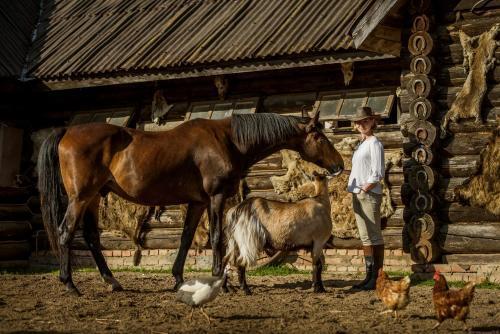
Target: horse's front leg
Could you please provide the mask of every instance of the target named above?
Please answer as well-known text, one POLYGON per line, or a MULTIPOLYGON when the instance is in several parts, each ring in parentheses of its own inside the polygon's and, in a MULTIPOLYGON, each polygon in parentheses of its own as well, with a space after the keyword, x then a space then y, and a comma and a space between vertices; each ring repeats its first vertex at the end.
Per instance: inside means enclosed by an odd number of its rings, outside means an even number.
POLYGON ((177 290, 183 282, 183 270, 185 262, 186 257, 189 249, 192 243, 193 238, 201 217, 207 205, 203 203, 190 203, 187 210, 186 217, 181 238, 181 244, 176 258, 172 269, 172 273, 176 281, 174 289, 177 290))
POLYGON ((222 259, 224 255, 224 248, 223 235, 222 231, 224 202, 225 200, 223 194, 217 194, 210 197, 210 210, 209 215, 210 235, 213 254, 212 273, 213 276, 222 276, 222 259))

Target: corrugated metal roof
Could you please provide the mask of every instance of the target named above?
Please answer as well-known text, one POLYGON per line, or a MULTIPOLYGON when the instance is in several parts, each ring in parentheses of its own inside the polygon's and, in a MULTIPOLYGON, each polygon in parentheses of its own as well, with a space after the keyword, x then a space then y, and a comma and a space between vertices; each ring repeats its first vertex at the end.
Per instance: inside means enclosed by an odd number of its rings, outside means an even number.
POLYGON ((18 0, 14 1, 6 0, 0 0, 0 77, 12 77, 19 78, 31 43, 32 36, 39 14, 39 0, 18 0))
POLYGON ((111 73, 148 72, 175 68, 237 61, 271 59, 293 55, 304 56, 332 51, 349 49, 353 44, 348 34, 352 26, 371 8, 384 0, 355 0, 343 1, 321 0, 106 0, 54 0, 44 8, 39 28, 39 32, 29 56, 29 74, 35 77, 48 80, 72 77, 82 77, 111 73))

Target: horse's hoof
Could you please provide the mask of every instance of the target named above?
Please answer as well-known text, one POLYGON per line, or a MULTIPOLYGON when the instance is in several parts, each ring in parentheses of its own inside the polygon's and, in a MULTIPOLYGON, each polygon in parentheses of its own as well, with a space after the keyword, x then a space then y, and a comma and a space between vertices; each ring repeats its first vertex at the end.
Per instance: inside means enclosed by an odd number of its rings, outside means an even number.
POLYGON ((118 283, 117 284, 113 284, 111 288, 111 291, 114 292, 119 292, 124 290, 122 286, 118 283))
POLYGON ((248 289, 244 289, 245 296, 246 295, 252 295, 252 291, 251 290, 247 288, 248 289))
POLYGON ((78 297, 82 296, 82 294, 77 288, 73 286, 74 287, 67 287, 66 292, 69 295, 73 296, 78 297))
POLYGON ((230 292, 228 288, 229 287, 223 287, 222 289, 224 293, 229 293, 230 292))
POLYGON ((325 288, 322 286, 315 286, 314 289, 314 293, 325 293, 327 292, 325 288))

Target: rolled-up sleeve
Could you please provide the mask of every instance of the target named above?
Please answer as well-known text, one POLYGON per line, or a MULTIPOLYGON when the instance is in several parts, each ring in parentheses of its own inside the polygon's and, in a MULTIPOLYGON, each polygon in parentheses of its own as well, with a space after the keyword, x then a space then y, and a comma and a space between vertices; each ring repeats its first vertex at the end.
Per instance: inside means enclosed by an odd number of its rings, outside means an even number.
POLYGON ((371 143, 370 148, 370 159, 371 163, 370 170, 370 174, 368 178, 367 183, 377 183, 383 180, 385 172, 384 153, 384 149, 382 144, 378 141, 371 143))

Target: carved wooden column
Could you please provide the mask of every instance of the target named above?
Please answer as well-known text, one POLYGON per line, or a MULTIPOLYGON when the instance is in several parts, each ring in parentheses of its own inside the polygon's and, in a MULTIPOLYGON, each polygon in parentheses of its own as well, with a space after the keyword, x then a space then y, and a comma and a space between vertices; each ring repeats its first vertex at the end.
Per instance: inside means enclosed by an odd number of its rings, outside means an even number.
POLYGON ((405 239, 413 260, 418 263, 428 263, 437 260, 440 254, 438 245, 435 240, 439 229, 438 222, 433 212, 435 203, 433 191, 436 181, 436 174, 432 166, 435 159, 435 144, 437 128, 432 122, 431 117, 435 109, 431 100, 434 80, 432 76, 433 68, 433 59, 431 55, 434 48, 434 42, 429 32, 431 26, 428 14, 430 9, 430 1, 420 0, 412 0, 410 4, 412 12, 412 25, 410 35, 408 39, 409 63, 409 72, 403 79, 403 89, 406 95, 407 112, 402 123, 402 131, 406 139, 406 148, 405 153, 409 159, 405 163, 404 169, 405 175, 405 194, 406 200, 405 239))

